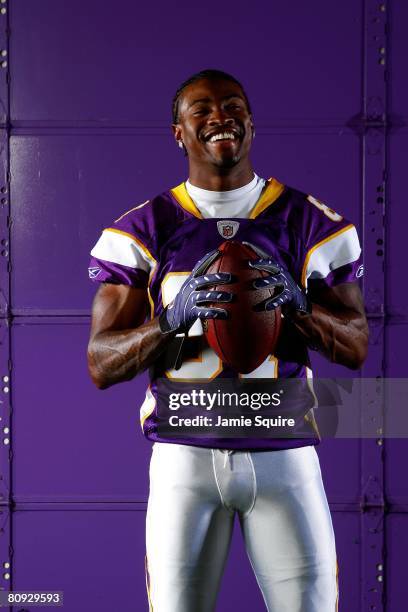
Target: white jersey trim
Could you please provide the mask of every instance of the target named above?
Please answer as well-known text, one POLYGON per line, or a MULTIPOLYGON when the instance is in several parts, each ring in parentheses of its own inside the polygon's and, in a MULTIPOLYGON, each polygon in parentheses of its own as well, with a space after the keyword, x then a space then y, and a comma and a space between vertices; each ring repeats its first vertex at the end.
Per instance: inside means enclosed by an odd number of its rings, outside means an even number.
POLYGON ((155 261, 142 247, 137 241, 128 234, 121 232, 108 229, 103 231, 101 236, 91 252, 93 257, 132 268, 143 270, 149 274, 153 268, 155 261))
POLYGON ((357 232, 355 226, 351 225, 322 241, 310 249, 306 257, 304 270, 302 276, 302 282, 306 288, 308 279, 321 279, 325 278, 333 271, 358 259, 361 253, 361 249, 357 232))

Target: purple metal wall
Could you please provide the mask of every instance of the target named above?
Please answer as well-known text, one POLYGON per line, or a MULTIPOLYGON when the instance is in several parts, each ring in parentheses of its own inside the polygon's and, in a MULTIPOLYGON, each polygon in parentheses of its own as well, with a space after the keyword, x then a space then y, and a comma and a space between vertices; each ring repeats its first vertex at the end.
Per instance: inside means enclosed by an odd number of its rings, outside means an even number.
MULTIPOLYGON (((0 451, 0 588, 65 590, 65 612, 147 610, 144 585, 144 520, 148 490, 149 445, 141 436, 137 415, 146 380, 139 379, 100 393, 88 381, 85 356, 93 289, 86 276, 88 253, 102 228, 119 213, 185 178, 186 166, 171 137, 169 105, 177 84, 193 71, 212 66, 231 71, 243 81, 251 99, 257 131, 253 157, 257 171, 316 195, 355 221, 363 238, 367 271, 364 287, 372 334, 370 353, 363 375, 405 377, 408 303, 399 280, 405 255, 401 226, 408 218, 402 197, 407 145, 408 94, 404 77, 404 58, 408 56, 406 29, 408 10, 403 0, 382 3, 372 0, 341 3, 259 0, 249 9, 246 2, 222 3, 210 15, 189 2, 136 5, 132 0, 103 3, 93 0, 0 1, 0 395, 1 438, 0 451)), ((408 594, 401 558, 408 538, 408 487, 400 472, 407 441, 382 441, 382 399, 381 392, 370 402, 377 439, 325 441, 318 450, 335 526, 340 569, 340 611, 399 611, 408 594)), ((237 533, 216 609, 262 611, 264 606, 237 533)), ((320 376, 348 376, 344 369, 316 359, 316 370, 320 376)))

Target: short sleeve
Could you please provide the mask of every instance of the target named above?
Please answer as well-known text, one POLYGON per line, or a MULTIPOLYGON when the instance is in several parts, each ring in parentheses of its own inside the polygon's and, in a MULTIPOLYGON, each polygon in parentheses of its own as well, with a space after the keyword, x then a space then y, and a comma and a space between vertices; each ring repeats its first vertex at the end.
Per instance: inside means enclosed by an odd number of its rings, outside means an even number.
POLYGON ((308 289, 335 286, 342 283, 355 282, 363 275, 362 252, 356 227, 346 219, 312 196, 308 196, 307 201, 313 207, 309 210, 307 238, 305 244, 305 256, 302 271, 302 285, 308 289))
POLYGON ((139 236, 116 228, 105 228, 91 252, 91 258, 88 270, 89 277, 92 281, 131 285, 137 288, 147 288, 149 277, 155 265, 155 260, 139 236))

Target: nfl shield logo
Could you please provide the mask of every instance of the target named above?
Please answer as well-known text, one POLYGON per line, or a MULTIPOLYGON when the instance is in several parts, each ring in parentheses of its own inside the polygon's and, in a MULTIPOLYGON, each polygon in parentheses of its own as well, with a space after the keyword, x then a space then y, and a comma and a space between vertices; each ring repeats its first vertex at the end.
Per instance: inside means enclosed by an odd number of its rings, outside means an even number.
POLYGON ((239 222, 230 220, 223 220, 217 222, 217 228, 219 233, 223 238, 230 239, 234 237, 238 230, 239 226, 239 222))

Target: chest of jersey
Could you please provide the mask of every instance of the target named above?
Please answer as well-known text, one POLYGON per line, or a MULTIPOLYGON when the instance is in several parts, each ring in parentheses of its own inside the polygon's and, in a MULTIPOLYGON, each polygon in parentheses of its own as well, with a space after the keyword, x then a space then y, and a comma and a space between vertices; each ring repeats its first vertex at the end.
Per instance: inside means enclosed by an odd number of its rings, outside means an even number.
POLYGON ((280 219, 263 218, 251 219, 198 219, 194 218, 181 223, 167 238, 161 246, 158 262, 150 283, 150 293, 154 308, 154 315, 159 314, 162 308, 171 302, 175 297, 181 286, 199 259, 209 252, 218 247, 226 240, 232 239, 241 242, 245 241, 257 246, 289 270, 295 279, 299 279, 302 259, 301 245, 295 233, 280 219))

